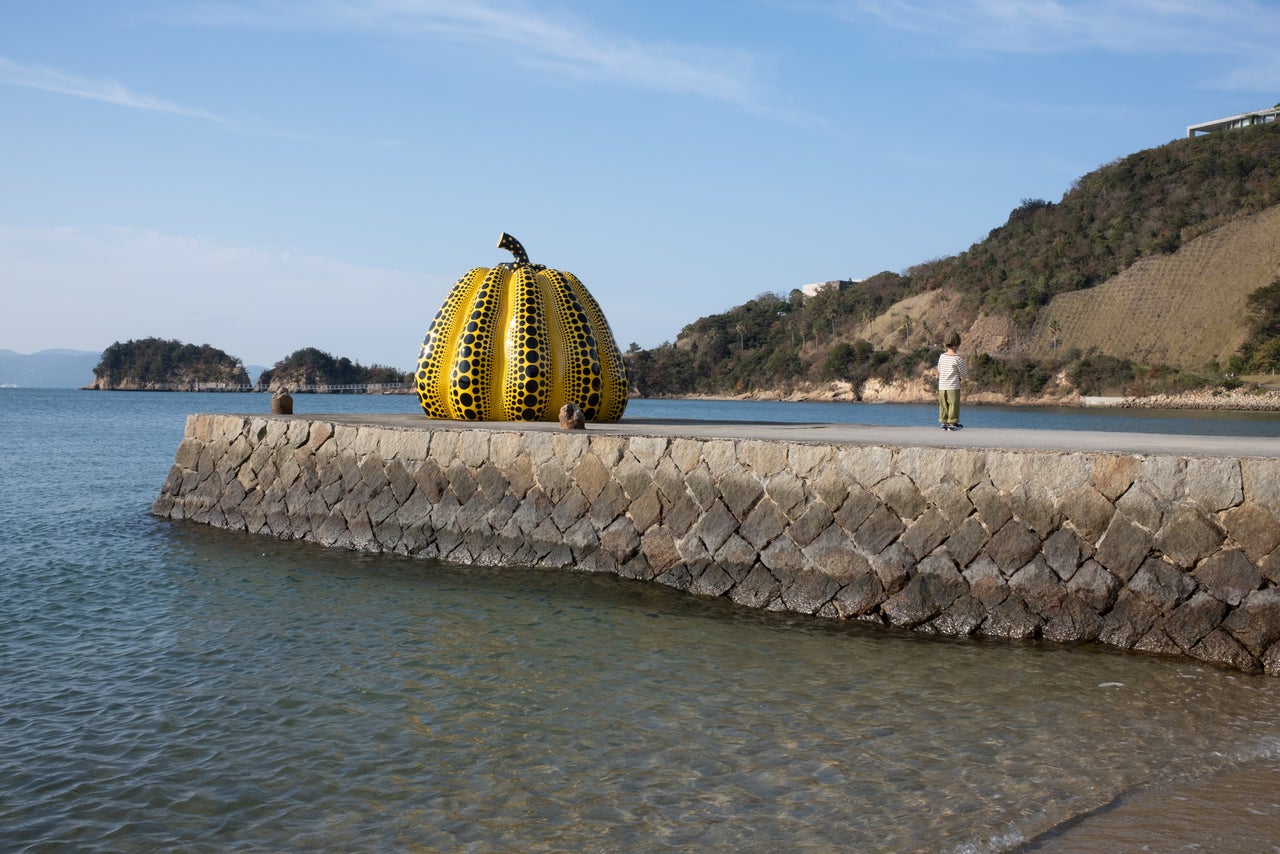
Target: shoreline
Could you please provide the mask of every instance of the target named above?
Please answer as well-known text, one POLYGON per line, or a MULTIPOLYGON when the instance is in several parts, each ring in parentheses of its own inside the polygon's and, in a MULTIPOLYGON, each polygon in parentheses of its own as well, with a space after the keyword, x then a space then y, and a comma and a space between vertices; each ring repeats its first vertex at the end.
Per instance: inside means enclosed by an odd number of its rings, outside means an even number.
MULTIPOLYGON (((1171 395, 1161 394, 1138 397, 1117 396, 1045 395, 1033 397, 1011 397, 991 392, 973 392, 963 396, 965 405, 1034 406, 1053 406, 1060 407, 1265 412, 1280 412, 1280 390, 1230 389, 1218 388, 1171 395)), ((831 387, 802 389, 793 391, 767 390, 721 395, 697 394, 693 395, 655 396, 651 399, 729 401, 892 403, 936 404, 935 391, 921 389, 919 381, 886 386, 869 384, 859 397, 848 383, 834 383, 831 387)))

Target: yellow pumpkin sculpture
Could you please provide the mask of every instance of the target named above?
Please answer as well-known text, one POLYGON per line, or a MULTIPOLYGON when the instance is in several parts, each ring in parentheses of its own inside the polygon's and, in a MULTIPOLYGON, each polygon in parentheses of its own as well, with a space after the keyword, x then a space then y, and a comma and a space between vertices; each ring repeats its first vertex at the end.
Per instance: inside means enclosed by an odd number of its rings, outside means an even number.
POLYGON ((629 387, 625 365, 598 304, 574 274, 531 264, 521 244, 505 232, 497 245, 511 252, 516 259, 491 268, 475 267, 457 281, 431 323, 420 350, 416 376, 419 399, 426 416, 442 419, 505 421, 555 421, 563 405, 574 402, 591 422, 619 420, 627 405, 629 387))

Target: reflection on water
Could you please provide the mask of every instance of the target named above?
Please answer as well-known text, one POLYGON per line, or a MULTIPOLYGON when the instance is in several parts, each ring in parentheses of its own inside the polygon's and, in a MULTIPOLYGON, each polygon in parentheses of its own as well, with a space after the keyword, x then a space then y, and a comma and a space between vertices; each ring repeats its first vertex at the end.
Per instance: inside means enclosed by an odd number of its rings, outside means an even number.
POLYGON ((187 402, 181 395, 73 395, 69 401, 0 409, 0 705, 0 836, 6 850, 658 850, 988 851, 1040 845, 1042 850, 1127 850, 1170 800, 1201 839, 1231 841, 1267 826, 1213 804, 1217 780, 1237 787, 1219 802, 1274 808, 1280 682, 1193 664, 1098 649, 921 638, 865 626, 751 611, 609 576, 508 568, 466 568, 388 556, 375 557, 155 520, 146 514, 173 458, 187 402))

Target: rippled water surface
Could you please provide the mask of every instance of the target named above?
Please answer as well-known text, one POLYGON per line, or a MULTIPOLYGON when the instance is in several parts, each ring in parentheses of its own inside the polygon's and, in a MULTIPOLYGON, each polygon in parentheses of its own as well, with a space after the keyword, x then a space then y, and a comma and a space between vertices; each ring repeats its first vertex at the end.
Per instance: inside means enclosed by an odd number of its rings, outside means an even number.
MULTIPOLYGON (((4 391, 0 395, 0 843, 5 851, 270 850, 620 851, 727 850, 994 851, 1029 845, 1064 851, 1101 831, 1110 850, 1138 850, 1169 823, 1148 830, 1119 809, 1119 830, 1090 819, 1123 802, 1199 816, 1193 832, 1224 840, 1240 817, 1185 796, 1220 780, 1242 782, 1259 840, 1280 828, 1261 819, 1280 755, 1280 680, 1243 676, 1199 665, 1102 650, 928 639, 854 625, 759 613, 611 577, 527 569, 454 567, 421 560, 369 556, 155 520, 147 512, 167 474, 188 412, 266 409, 266 396, 4 391)), ((299 398, 296 411, 413 411, 409 398, 299 398)))

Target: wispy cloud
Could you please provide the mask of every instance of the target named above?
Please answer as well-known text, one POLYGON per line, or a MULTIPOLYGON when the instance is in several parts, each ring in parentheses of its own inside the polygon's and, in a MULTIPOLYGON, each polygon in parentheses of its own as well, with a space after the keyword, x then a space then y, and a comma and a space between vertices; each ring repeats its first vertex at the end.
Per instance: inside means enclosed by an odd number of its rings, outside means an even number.
POLYGON ((152 96, 135 92, 115 80, 83 77, 36 65, 24 65, 0 56, 0 84, 33 89, 79 98, 107 103, 126 108, 177 115, 227 125, 229 121, 205 110, 188 107, 152 96))
POLYGON ((528 4, 447 0, 331 0, 321 3, 281 0, 268 4, 212 3, 186 16, 188 22, 213 26, 236 26, 323 30, 343 34, 360 33, 398 40, 437 41, 490 48, 486 55, 582 79, 601 80, 660 91, 699 96, 755 110, 766 109, 757 86, 754 54, 746 50, 688 44, 643 42, 596 27, 579 17, 535 11, 528 4))
POLYGON ((1253 0, 1031 0, 844 0, 839 9, 847 16, 871 16, 892 27, 929 36, 935 36, 964 47, 995 52, 1043 52, 1093 48, 1121 52, 1208 54, 1236 53, 1252 49, 1262 50, 1269 56, 1275 52, 1275 41, 1280 35, 1280 6, 1253 0))
POLYGON ((1220 58, 1223 70, 1204 85, 1240 91, 1274 91, 1280 88, 1280 67, 1275 46, 1280 39, 1280 7, 1268 0, 838 0, 833 7, 840 16, 860 23, 872 18, 889 27, 928 38, 937 46, 990 53, 1053 53, 1088 50, 1127 54, 1220 58))
POLYGON ((110 79, 97 79, 71 74, 41 66, 21 64, 0 56, 0 84, 49 92, 62 95, 107 103, 120 107, 192 118, 213 123, 233 133, 315 143, 341 145, 355 144, 385 148, 402 144, 397 140, 383 139, 372 140, 344 139, 263 127, 252 127, 202 109, 190 107, 132 91, 117 81, 110 79))

